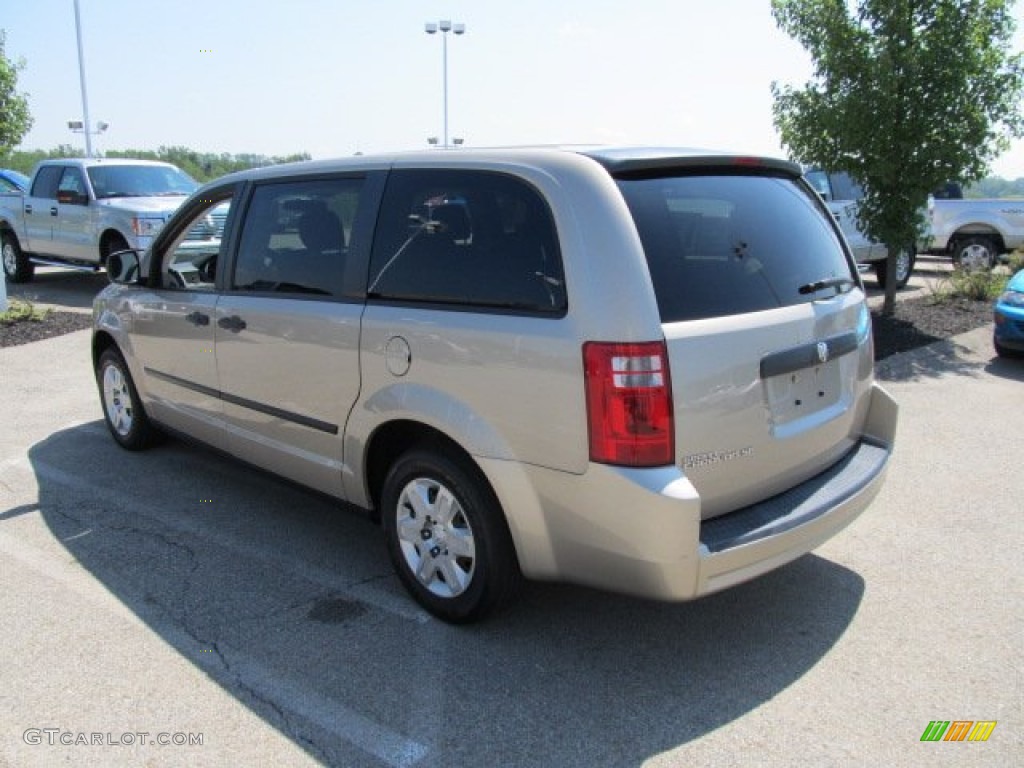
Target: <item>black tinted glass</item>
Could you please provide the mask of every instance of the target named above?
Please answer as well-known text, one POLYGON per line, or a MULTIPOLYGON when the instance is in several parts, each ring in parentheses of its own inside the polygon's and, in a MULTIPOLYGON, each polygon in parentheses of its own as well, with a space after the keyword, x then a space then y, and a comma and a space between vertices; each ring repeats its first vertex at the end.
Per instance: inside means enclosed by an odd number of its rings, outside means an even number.
POLYGON ((265 184, 256 188, 246 212, 231 286, 234 290, 263 292, 267 291, 326 296, 342 295, 348 247, 364 181, 360 177, 265 184))
POLYGON ((373 247, 368 294, 372 297, 561 314, 566 308, 566 296, 558 242, 551 214, 538 192, 522 181, 503 174, 475 171, 393 171, 387 185, 373 247))
POLYGON ((63 166, 45 166, 40 168, 36 174, 30 196, 56 199, 57 187, 63 171, 63 166))
POLYGON ((848 285, 812 291, 807 286, 834 278, 856 279, 839 241, 824 212, 807 189, 788 179, 763 176, 730 175, 635 179, 618 182, 635 221, 644 248, 663 323, 738 314, 807 302, 848 289, 848 285))

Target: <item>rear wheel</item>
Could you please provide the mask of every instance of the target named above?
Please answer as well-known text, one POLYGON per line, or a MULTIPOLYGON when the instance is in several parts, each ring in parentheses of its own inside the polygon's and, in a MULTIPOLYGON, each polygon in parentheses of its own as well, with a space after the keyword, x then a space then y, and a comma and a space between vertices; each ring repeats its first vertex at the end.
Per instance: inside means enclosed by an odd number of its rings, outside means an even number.
POLYGON ((998 249, 994 241, 988 237, 976 235, 957 240, 954 246, 952 258, 955 267, 968 271, 990 270, 995 266, 998 253, 998 249))
MULTIPOLYGON (((908 283, 913 271, 916 255, 914 248, 903 248, 896 256, 896 276, 895 283, 897 289, 902 289, 908 283)), ((885 289, 888 282, 887 268, 888 259, 873 263, 873 268, 880 288, 885 289)))
POLYGON ((6 231, 0 234, 0 251, 2 251, 2 262, 4 274, 9 281, 13 283, 29 282, 34 274, 34 265, 27 257, 21 249, 16 236, 12 232, 6 231))
POLYGON ((123 447, 129 450, 140 450, 150 446, 159 438, 160 434, 150 422, 141 402, 124 358, 116 348, 110 347, 101 354, 95 371, 106 423, 114 439, 123 447))
POLYGON ((455 623, 468 623, 479 619, 510 600, 517 590, 521 579, 513 544, 500 507, 490 488, 473 467, 443 452, 421 448, 410 451, 399 458, 390 469, 384 481, 381 503, 384 531, 390 556, 400 579, 413 597, 428 611, 443 620, 455 623))

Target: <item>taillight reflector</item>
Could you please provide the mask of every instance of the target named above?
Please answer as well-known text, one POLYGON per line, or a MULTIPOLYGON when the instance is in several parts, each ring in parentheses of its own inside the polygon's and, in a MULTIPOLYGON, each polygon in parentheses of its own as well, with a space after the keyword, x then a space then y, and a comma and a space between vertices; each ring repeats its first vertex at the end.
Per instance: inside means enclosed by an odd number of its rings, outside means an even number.
POLYGON ((674 459, 674 437, 672 400, 667 351, 664 341, 639 343, 617 343, 587 342, 583 347, 590 455, 591 462, 640 467, 671 464, 674 459))

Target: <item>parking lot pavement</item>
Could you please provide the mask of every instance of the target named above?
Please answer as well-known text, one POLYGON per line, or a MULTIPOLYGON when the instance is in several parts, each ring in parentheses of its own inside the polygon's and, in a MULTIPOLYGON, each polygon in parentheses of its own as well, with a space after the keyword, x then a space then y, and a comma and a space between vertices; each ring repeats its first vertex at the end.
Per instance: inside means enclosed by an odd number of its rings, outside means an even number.
POLYGON ((140 455, 121 451, 106 434, 91 376, 86 332, 0 350, 0 383, 6 398, 0 438, 0 765, 20 766, 413 765, 596 766, 785 765, 1015 765, 1024 753, 1023 481, 1019 469, 1024 364, 993 360, 987 328, 949 342, 888 359, 879 373, 902 406, 897 453, 882 495, 860 519, 818 551, 758 580, 697 602, 677 605, 651 603, 560 585, 530 585, 514 609, 481 626, 454 628, 430 619, 407 600, 393 577, 378 530, 360 515, 198 448, 173 441, 140 455), (998 721, 986 743, 921 743, 923 731, 934 721, 998 721))

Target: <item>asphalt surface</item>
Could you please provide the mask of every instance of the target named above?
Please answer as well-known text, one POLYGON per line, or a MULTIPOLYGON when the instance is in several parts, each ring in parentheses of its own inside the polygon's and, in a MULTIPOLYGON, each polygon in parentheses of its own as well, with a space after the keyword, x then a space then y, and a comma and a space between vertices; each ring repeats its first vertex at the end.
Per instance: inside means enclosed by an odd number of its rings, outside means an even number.
POLYGON ((359 515, 199 448, 172 441, 140 455, 121 451, 106 433, 90 369, 87 331, 0 351, 0 383, 6 399, 0 437, 0 766, 447 765, 561 766, 826 765, 834 766, 1017 765, 1024 763, 1024 480, 1019 469, 1024 429, 1024 363, 994 359, 988 328, 887 360, 878 373, 901 406, 897 452, 883 493, 857 521, 818 551, 758 580, 697 602, 669 606, 567 586, 533 584, 512 610, 483 625, 457 629, 429 618, 407 599, 390 570, 379 530, 359 515), (987 743, 922 743, 919 738, 932 720, 998 721, 987 743))

